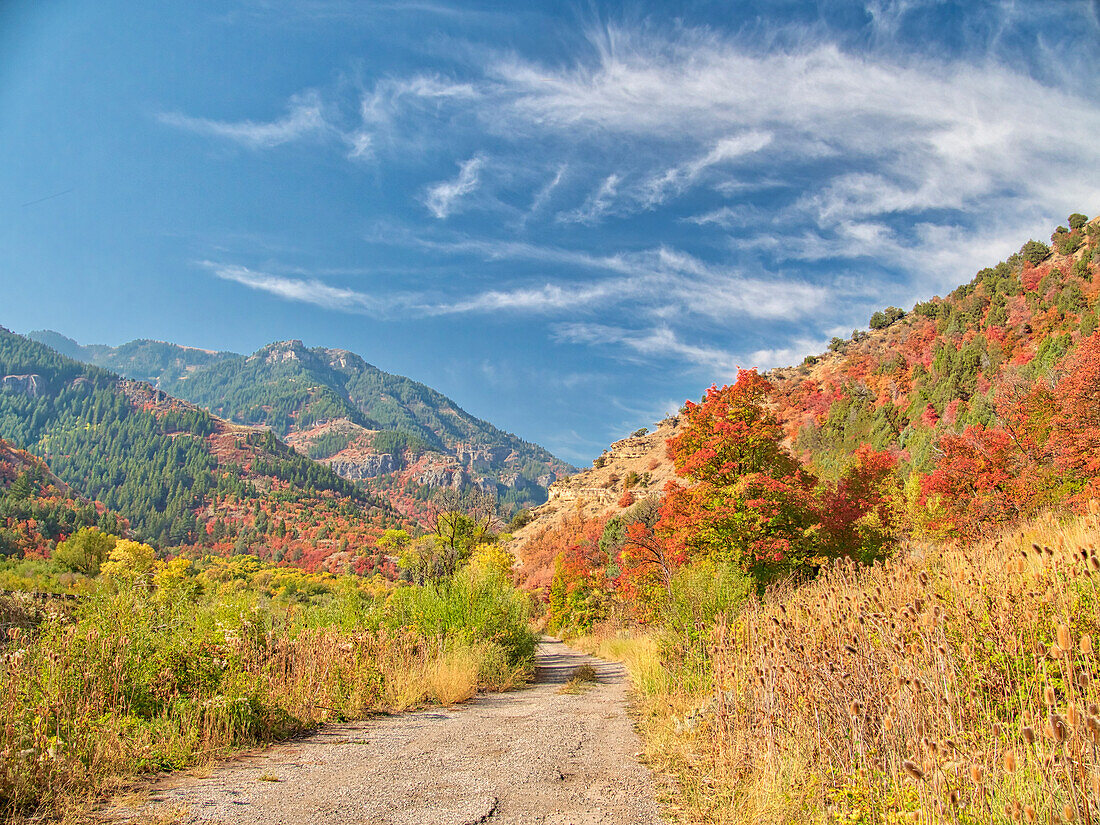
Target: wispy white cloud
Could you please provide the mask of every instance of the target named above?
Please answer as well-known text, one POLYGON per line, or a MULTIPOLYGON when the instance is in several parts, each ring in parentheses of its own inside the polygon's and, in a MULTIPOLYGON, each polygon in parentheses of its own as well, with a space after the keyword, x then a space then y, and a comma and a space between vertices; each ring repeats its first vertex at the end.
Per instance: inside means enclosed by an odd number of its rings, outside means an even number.
POLYGON ((750 318, 794 320, 817 312, 841 293, 835 284, 814 283, 709 263, 681 250, 663 246, 642 251, 601 256, 585 252, 511 241, 465 240, 446 242, 417 239, 410 241, 433 251, 450 254, 473 254, 490 261, 515 260, 551 264, 611 275, 601 280, 566 280, 540 285, 491 290, 458 302, 443 311, 463 312, 491 308, 509 308, 550 314, 566 309, 583 312, 628 305, 635 311, 651 317, 704 319, 716 321, 750 318))
POLYGON ((334 287, 314 278, 293 278, 256 271, 242 266, 205 261, 200 264, 213 272, 216 277, 276 296, 285 300, 315 305, 323 308, 351 312, 380 313, 385 307, 385 303, 367 294, 351 289, 334 287))
POLYGON ((578 323, 563 323, 554 327, 557 340, 568 343, 591 345, 618 345, 624 347, 631 353, 648 359, 669 358, 729 374, 735 371, 739 362, 734 355, 721 349, 691 344, 680 339, 676 332, 666 325, 643 330, 631 330, 609 325, 578 323))
POLYGON ((648 180, 643 184, 641 198, 645 207, 652 208, 662 203, 670 197, 681 193, 696 181, 704 171, 711 167, 731 161, 741 156, 755 153, 766 147, 774 139, 770 132, 754 131, 739 135, 721 139, 705 154, 668 169, 659 175, 648 180))
MULTIPOLYGON (((545 67, 510 55, 488 69, 498 85, 500 102, 487 116, 500 129, 535 126, 547 132, 602 136, 643 146, 658 142, 684 159, 646 179, 655 202, 690 178, 695 163, 711 159, 684 155, 701 135, 719 140, 732 130, 757 137, 771 135, 767 162, 757 172, 783 162, 804 170, 809 162, 821 161, 797 205, 807 217, 826 225, 856 218, 949 209, 971 212, 1008 194, 1035 200, 1054 213, 1100 199, 1100 185, 1078 170, 1100 165, 1100 145, 1093 138, 1100 126, 1100 105, 1093 99, 1045 85, 1004 64, 991 61, 930 61, 885 54, 853 54, 828 43, 763 52, 708 31, 680 30, 670 37, 621 27, 593 41, 597 60, 564 67, 545 67)), ((592 216, 613 213, 613 206, 605 201, 592 216)))
POLYGON ((558 221, 564 223, 571 223, 594 224, 607 214, 619 188, 620 178, 618 174, 610 174, 605 178, 597 189, 585 201, 579 208, 558 214, 558 221))
POLYGON ((324 117, 320 96, 313 90, 291 98, 286 116, 270 122, 244 121, 221 121, 175 113, 163 113, 158 117, 162 123, 197 133, 232 141, 253 149, 271 148, 305 138, 324 134, 329 128, 324 117))
MULTIPOLYGON (((612 26, 594 35, 574 59, 545 64, 516 53, 467 52, 465 75, 420 73, 406 78, 384 78, 357 92, 354 124, 338 126, 324 119, 351 106, 325 108, 309 93, 292 101, 284 118, 268 123, 222 122, 166 115, 175 125, 258 148, 325 133, 351 157, 372 157, 399 165, 409 157, 462 158, 457 176, 425 186, 422 177, 410 192, 440 221, 475 202, 511 219, 481 226, 476 237, 448 241, 410 240, 451 265, 464 256, 526 264, 481 287, 410 290, 398 303, 410 316, 510 313, 574 321, 558 328, 557 338, 620 349, 637 357, 664 352, 695 363, 727 368, 733 356, 708 345, 717 327, 732 320, 791 322, 830 328, 868 300, 899 302, 966 279, 977 268, 1008 254, 1039 225, 1100 203, 1100 179, 1081 171, 1100 168, 1100 103, 1084 83, 1054 86, 1019 67, 987 57, 931 58, 885 46, 909 13, 906 2, 873 2, 875 44, 858 52, 811 35, 770 49, 715 29, 612 26), (607 252, 569 235, 615 216, 624 252, 607 252), (644 210, 662 211, 633 236, 627 219, 644 210), (667 214, 672 232, 664 239, 652 229, 667 214), (604 326, 585 323, 598 312, 613 320, 604 326), (701 196, 682 213, 688 191, 701 196), (554 243, 527 243, 541 232, 554 243), (830 273, 850 270, 848 282, 830 273), (890 283, 874 278, 889 269, 890 283)), ((272 276, 246 284, 299 301, 305 293, 357 311, 370 311, 361 292, 325 292, 320 280, 272 276)), ((818 344, 815 327, 797 344, 747 353, 746 362, 763 364, 818 344)))
POLYGON ((569 164, 562 163, 557 168, 552 178, 536 192, 533 198, 527 214, 528 217, 540 211, 550 199, 554 192, 561 184, 569 164))
POLYGON ((747 227, 753 224, 764 224, 763 217, 760 210, 747 205, 725 206, 696 215, 683 218, 684 222, 691 223, 701 226, 706 226, 710 225, 724 229, 730 229, 747 227))
POLYGON ((378 81, 370 91, 364 94, 360 102, 360 110, 363 121, 368 124, 386 124, 407 114, 408 107, 436 106, 458 103, 467 106, 482 96, 482 92, 470 82, 457 82, 439 75, 418 75, 407 78, 386 78, 378 81))
POLYGON ((438 219, 445 219, 455 211, 459 201, 478 187, 480 180, 480 172, 485 164, 485 159, 477 155, 459 164, 459 174, 454 180, 440 182, 429 187, 423 201, 431 213, 438 219))

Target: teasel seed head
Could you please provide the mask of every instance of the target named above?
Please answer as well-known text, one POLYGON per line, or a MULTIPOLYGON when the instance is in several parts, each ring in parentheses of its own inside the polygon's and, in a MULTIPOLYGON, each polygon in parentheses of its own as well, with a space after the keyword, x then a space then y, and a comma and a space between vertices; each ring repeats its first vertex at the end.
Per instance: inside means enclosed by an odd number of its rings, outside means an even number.
POLYGON ((1058 744, 1065 742, 1068 736, 1068 730, 1064 718, 1058 714, 1051 712, 1048 723, 1049 728, 1048 735, 1058 744))
POLYGON ((925 779, 925 774, 917 764, 911 760, 906 760, 902 762, 902 767, 906 774, 915 780, 922 781, 925 779))
POLYGON ((1015 752, 1011 750, 1007 750, 1003 755, 1002 760, 1003 767, 1007 773, 1011 774, 1015 772, 1017 765, 1015 752))
POLYGON ((1072 635, 1069 627, 1064 624, 1060 624, 1057 629, 1057 639, 1059 647, 1067 651, 1073 649, 1072 635))
POLYGON ((1074 702, 1067 705, 1066 714, 1066 720, 1071 728, 1076 728, 1081 724, 1082 718, 1081 714, 1074 702))

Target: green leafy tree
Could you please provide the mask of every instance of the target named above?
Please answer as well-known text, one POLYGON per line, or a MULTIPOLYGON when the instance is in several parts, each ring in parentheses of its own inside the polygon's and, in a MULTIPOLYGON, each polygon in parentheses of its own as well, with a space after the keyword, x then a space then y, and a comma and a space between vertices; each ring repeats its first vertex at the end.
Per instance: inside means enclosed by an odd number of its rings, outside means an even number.
POLYGON ((1020 251, 1021 256, 1025 260, 1033 265, 1037 265, 1048 257, 1051 251, 1049 247, 1041 242, 1033 240, 1030 240, 1023 245, 1020 251))
POLYGON ((53 554, 53 559, 67 569, 92 577, 99 574, 101 566, 108 558, 118 541, 117 537, 103 532, 93 527, 84 527, 64 541, 58 544, 53 554))

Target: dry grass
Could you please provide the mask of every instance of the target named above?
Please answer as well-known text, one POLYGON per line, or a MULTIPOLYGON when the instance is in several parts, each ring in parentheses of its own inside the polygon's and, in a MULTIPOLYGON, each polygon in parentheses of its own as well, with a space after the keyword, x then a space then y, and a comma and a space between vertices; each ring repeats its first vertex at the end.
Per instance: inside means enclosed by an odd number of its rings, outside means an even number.
POLYGON ((291 633, 277 622, 269 628, 254 624, 225 634, 225 644, 167 656, 152 674, 126 634, 106 634, 82 625, 58 625, 36 640, 19 628, 10 629, 7 650, 0 663, 0 761, 0 815, 58 813, 73 816, 100 797, 125 792, 139 773, 206 763, 238 748, 279 739, 331 720, 358 718, 377 712, 398 711, 432 702, 448 705, 468 699, 480 688, 497 689, 523 679, 523 667, 509 667, 506 653, 494 643, 454 644, 407 630, 348 631, 333 627, 291 633))
POLYGON ((913 547, 898 560, 868 570, 841 563, 826 571, 812 585, 776 593, 719 630, 714 659, 714 721, 695 742, 715 759, 713 778, 732 802, 721 822, 851 821, 856 822, 1100 822, 1100 664, 1097 654, 1100 525, 1095 515, 1065 527, 1049 519, 991 543, 962 548, 913 547))
POLYGON ((440 705, 447 706, 467 700, 477 692, 479 664, 475 648, 464 647, 446 653, 436 660, 428 675, 427 686, 429 693, 440 705))
POLYGON ((679 660, 666 632, 609 630, 574 641, 586 650, 627 664, 649 764, 675 777, 678 789, 666 799, 666 812, 678 821, 721 823, 924 823, 1100 823, 1100 614, 1100 512, 1065 525, 1048 518, 991 542, 963 548, 912 546, 890 563, 868 569, 838 563, 807 586, 778 589, 718 627, 710 661, 702 665, 679 660))

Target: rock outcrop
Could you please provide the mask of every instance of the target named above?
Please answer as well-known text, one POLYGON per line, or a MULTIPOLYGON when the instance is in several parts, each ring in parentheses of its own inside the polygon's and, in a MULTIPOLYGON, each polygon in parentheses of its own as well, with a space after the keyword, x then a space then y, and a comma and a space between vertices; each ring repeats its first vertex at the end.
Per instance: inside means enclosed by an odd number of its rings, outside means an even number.
POLYGON ((36 398, 39 394, 42 380, 40 375, 36 374, 26 374, 24 375, 8 375, 0 379, 0 389, 25 395, 36 398))
POLYGON ((325 461, 337 474, 346 479, 356 481, 368 479, 395 472, 399 469, 399 463, 392 454, 368 454, 352 458, 344 457, 339 455, 325 461))

